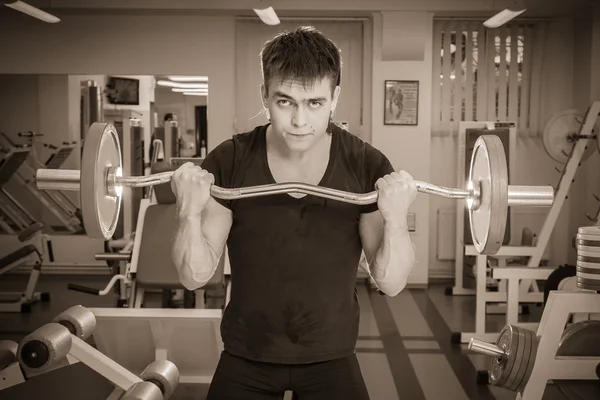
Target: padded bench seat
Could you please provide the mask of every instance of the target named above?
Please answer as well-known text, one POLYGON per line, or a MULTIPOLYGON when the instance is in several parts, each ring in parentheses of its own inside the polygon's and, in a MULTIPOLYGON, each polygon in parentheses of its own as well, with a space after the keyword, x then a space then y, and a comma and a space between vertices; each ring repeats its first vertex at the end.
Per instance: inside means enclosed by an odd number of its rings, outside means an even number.
POLYGON ((33 253, 37 252, 37 248, 33 244, 29 244, 22 247, 1 258, 0 261, 0 270, 28 256, 33 253))
MULTIPOLYGON (((148 206, 145 214, 141 239, 136 279, 139 287, 147 289, 184 289, 179 279, 177 271, 171 259, 171 241, 174 233, 176 220, 175 214, 176 210, 176 204, 155 204, 148 206)), ((222 290, 224 286, 224 257, 222 257, 217 270, 209 282, 203 287, 208 290, 222 290)))

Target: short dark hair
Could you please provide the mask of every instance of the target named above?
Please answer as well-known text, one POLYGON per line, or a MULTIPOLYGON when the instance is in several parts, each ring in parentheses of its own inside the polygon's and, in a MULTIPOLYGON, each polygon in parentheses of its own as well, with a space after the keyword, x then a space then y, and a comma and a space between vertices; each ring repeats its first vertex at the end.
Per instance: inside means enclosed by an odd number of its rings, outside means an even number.
POLYGON ((166 113, 164 117, 164 122, 168 121, 172 121, 174 117, 172 113, 166 113))
POLYGON ((311 26, 302 26, 292 31, 287 31, 277 34, 265 44, 260 54, 263 79, 267 90, 270 83, 277 79, 281 82, 292 80, 300 82, 305 88, 313 85, 315 81, 329 76, 332 83, 332 90, 341 83, 341 77, 342 59, 340 50, 333 41, 328 38, 322 33, 311 26))

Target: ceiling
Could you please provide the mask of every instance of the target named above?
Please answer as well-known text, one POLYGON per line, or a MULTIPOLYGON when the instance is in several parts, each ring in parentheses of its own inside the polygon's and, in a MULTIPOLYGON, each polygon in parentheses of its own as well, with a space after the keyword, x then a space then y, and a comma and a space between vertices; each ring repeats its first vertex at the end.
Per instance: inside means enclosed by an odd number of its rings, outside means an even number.
MULTIPOLYGON (((432 11, 438 16, 473 17, 477 16, 484 17, 492 15, 504 8, 513 4, 515 0, 24 0, 30 4, 59 16, 77 14, 110 14, 115 13, 135 15, 146 14, 197 14, 255 16, 251 8, 265 8, 272 5, 280 17, 292 16, 313 17, 336 17, 367 16, 374 11, 432 11)), ((527 10, 523 17, 554 17, 569 16, 582 12, 600 2, 596 0, 517 0, 525 3, 527 10)), ((4 6, 0 12, 13 11, 4 6)))

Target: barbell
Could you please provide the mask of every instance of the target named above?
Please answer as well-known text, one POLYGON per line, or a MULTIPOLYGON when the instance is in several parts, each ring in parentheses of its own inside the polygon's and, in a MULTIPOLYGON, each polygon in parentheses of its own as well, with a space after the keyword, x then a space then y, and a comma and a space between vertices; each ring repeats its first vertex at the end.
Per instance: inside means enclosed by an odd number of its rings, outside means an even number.
MULTIPOLYGON (((117 226, 123 187, 144 187, 170 182, 174 171, 142 176, 123 176, 121 151, 117 131, 111 123, 96 122, 91 125, 86 136, 81 159, 81 170, 37 169, 36 174, 36 187, 41 190, 64 190, 79 191, 81 208, 86 233, 90 238, 107 240, 111 238, 117 226)), ((551 206, 554 199, 554 188, 550 186, 521 186, 508 184, 508 174, 504 148, 499 138, 493 135, 481 135, 474 145, 467 188, 463 189, 445 187, 423 182, 416 182, 418 192, 456 199, 465 199, 468 210, 473 241, 477 251, 483 254, 495 254, 502 245, 509 206, 551 206)), ((223 188, 212 184, 210 192, 213 197, 228 200, 234 200, 260 196, 288 193, 296 193, 316 196, 358 205, 376 203, 378 198, 377 191, 362 194, 345 192, 340 190, 302 183, 290 182, 238 188, 223 188)))

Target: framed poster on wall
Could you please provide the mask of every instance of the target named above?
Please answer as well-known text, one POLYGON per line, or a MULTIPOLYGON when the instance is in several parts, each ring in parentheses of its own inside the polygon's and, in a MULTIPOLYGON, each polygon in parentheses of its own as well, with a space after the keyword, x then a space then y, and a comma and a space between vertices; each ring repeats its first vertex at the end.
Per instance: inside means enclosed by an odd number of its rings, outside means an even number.
POLYGON ((418 111, 419 89, 419 81, 395 80, 385 80, 384 103, 384 125, 403 125, 414 126, 418 125, 418 111))

